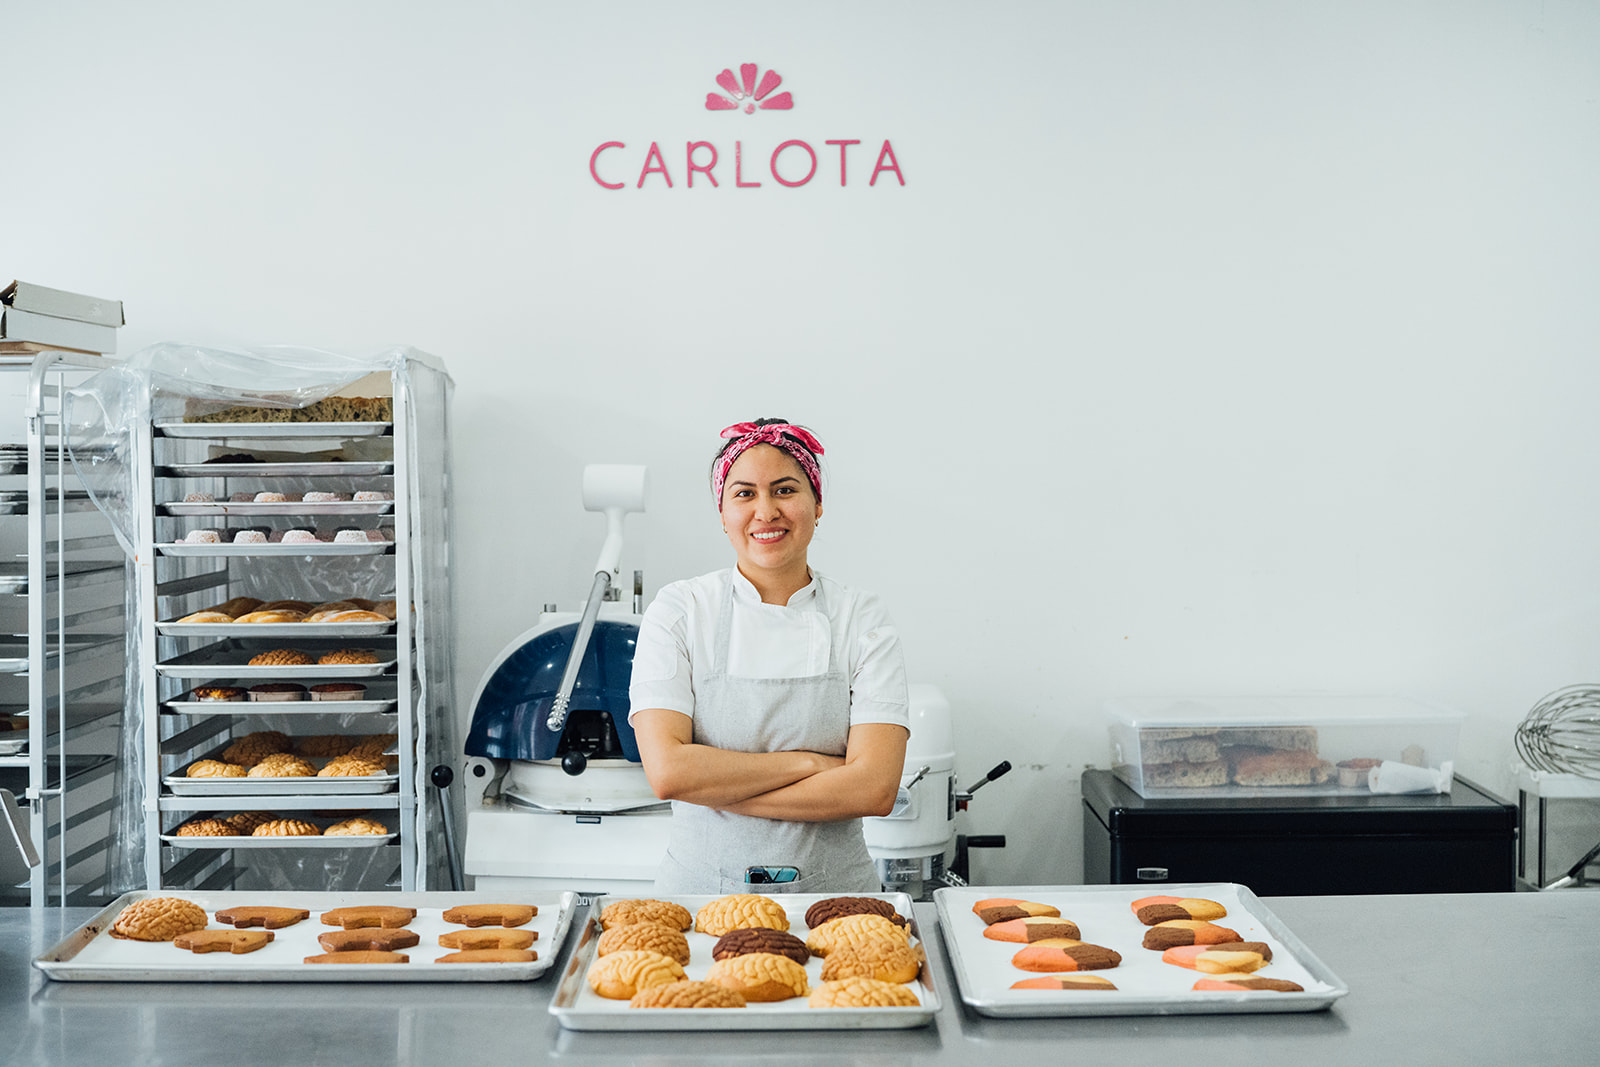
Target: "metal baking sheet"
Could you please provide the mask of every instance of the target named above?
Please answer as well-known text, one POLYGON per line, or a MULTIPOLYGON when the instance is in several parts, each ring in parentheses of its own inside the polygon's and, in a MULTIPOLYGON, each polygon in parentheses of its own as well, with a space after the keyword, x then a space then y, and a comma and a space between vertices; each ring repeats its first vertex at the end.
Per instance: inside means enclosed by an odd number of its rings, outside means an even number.
MULTIPOLYGON (((524 981, 539 978, 553 965, 570 927, 577 899, 573 893, 386 892, 222 891, 145 890, 124 894, 32 963, 52 981, 247 982, 455 982, 524 981), (305 921, 274 932, 275 940, 258 951, 237 956, 225 953, 194 954, 164 942, 148 943, 113 939, 106 932, 122 909, 135 900, 159 896, 182 897, 211 912, 229 907, 254 904, 305 908, 313 914, 305 921), (304 957, 323 953, 316 935, 336 928, 319 923, 320 913, 338 907, 376 904, 415 907, 419 913, 408 927, 421 936, 419 945, 403 951, 411 960, 405 964, 304 964, 304 957), (465 928, 442 921, 444 910, 466 903, 520 903, 537 905, 538 915, 524 928, 538 935, 533 947, 539 958, 531 963, 435 964, 437 958, 454 950, 438 947, 438 934, 465 928)), ((212 928, 227 928, 213 921, 212 928)))
MULTIPOLYGON (((920 1001, 918 1007, 811 1009, 805 996, 772 1003, 751 1002, 743 1009, 631 1010, 627 1001, 602 998, 592 991, 585 977, 597 954, 600 908, 610 900, 601 897, 579 927, 579 940, 548 1009, 562 1027, 575 1030, 610 1031, 691 1030, 910 1029, 931 1023, 941 1005, 932 970, 923 954, 922 974, 909 985, 920 1001)), ((804 914, 813 903, 839 894, 773 894, 784 905, 792 935, 805 939, 804 914)), ((690 979, 703 979, 713 961, 711 953, 717 937, 688 931, 691 960, 685 969, 690 979)), ((908 922, 914 946, 920 948, 922 938, 907 894, 866 894, 888 900, 908 922)), ((679 903, 694 913, 717 895, 656 897, 679 903)), ((821 958, 811 958, 806 967, 810 987, 820 985, 821 958)))
POLYGON ((398 773, 359 777, 191 778, 179 775, 166 776, 162 782, 175 796, 260 796, 265 797, 311 795, 365 795, 391 792, 398 787, 398 773))
POLYGON ((395 622, 318 623, 304 622, 282 623, 186 623, 170 621, 156 623, 157 629, 163 636, 182 637, 266 637, 347 638, 384 636, 394 632, 395 622))
POLYGON ((163 702, 163 707, 176 714, 193 715, 279 715, 283 714, 330 715, 382 713, 394 713, 397 703, 395 698, 374 700, 355 700, 321 701, 311 699, 284 701, 210 701, 178 699, 163 702))
POLYGON ((204 439, 225 438, 302 438, 383 436, 392 432, 392 422, 312 422, 190 423, 175 419, 155 421, 155 428, 167 437, 204 439))
POLYGON ((391 833, 384 835, 293 836, 191 836, 161 835, 161 840, 169 846, 188 849, 232 849, 313 848, 318 849, 376 847, 393 843, 397 835, 391 833))
POLYGON ((308 556, 353 556, 386 554, 395 548, 393 541, 367 542, 318 542, 313 543, 181 543, 160 543, 155 546, 159 554, 178 557, 285 557, 308 556))
POLYGON ((0 736, 0 756, 18 755, 26 749, 28 742, 27 734, 19 731, 15 737, 8 737, 0 736))
MULTIPOLYGON (((380 658, 378 663, 360 664, 249 666, 248 660, 266 650, 258 646, 245 647, 233 639, 174 657, 155 666, 158 675, 179 678, 213 678, 226 675, 235 680, 276 680, 299 681, 373 677, 384 674, 395 666, 396 660, 391 652, 380 649, 372 649, 380 658)), ((291 645, 315 656, 341 646, 325 640, 291 641, 291 645)))
POLYGON ((394 500, 352 501, 321 502, 290 501, 274 502, 234 502, 230 501, 196 502, 175 501, 159 505, 160 513, 172 516, 287 516, 310 515, 336 516, 343 515, 387 515, 394 511, 394 500))
POLYGON ((385 476, 393 473, 393 464, 388 462, 315 461, 311 462, 247 462, 175 464, 157 468, 156 476, 189 477, 309 477, 332 476, 364 477, 385 476))
POLYGON ((1349 990, 1246 886, 1230 883, 1173 884, 1150 883, 1136 886, 1033 886, 941 888, 934 892, 940 927, 963 1001, 976 1012, 994 1017, 1031 1017, 1304 1012, 1326 1009, 1349 990), (1226 907, 1228 916, 1215 922, 1239 933, 1242 940, 1267 942, 1273 950, 1273 960, 1257 976, 1290 980, 1303 985, 1305 992, 1236 991, 1194 991, 1192 986, 1204 973, 1162 962, 1160 952, 1141 947, 1146 928, 1134 916, 1131 903, 1155 895, 1214 900, 1226 907), (1010 897, 1054 906, 1080 927, 1081 940, 1113 949, 1123 956, 1119 967, 1091 972, 1116 984, 1115 991, 1014 990, 1013 982, 1041 975, 1013 967, 1010 959, 1023 945, 983 938, 984 924, 971 909, 981 899, 1010 897))

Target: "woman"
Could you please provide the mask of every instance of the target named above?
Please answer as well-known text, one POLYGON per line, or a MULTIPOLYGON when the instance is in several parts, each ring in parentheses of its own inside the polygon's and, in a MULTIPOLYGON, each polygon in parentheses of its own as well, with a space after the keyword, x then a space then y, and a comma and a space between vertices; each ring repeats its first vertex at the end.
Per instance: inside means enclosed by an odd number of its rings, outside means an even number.
POLYGON ((865 845, 860 818, 888 814, 898 791, 908 734, 908 700, 903 658, 896 631, 877 598, 839 585, 809 569, 806 553, 822 513, 821 444, 808 431, 781 420, 767 419, 728 427, 712 469, 712 491, 737 562, 733 568, 666 586, 647 610, 641 624, 630 689, 630 720, 652 789, 674 807, 669 848, 656 882, 656 892, 726 894, 769 886, 794 892, 872 892, 881 888, 865 845))

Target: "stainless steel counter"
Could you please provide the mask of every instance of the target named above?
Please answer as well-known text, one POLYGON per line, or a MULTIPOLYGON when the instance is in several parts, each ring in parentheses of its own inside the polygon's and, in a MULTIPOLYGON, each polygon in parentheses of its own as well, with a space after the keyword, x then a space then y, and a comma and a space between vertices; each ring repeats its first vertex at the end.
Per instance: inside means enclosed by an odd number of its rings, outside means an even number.
POLYGON ((1584 1062, 1600 1045, 1600 1013, 1593 1008, 1600 977, 1600 892, 1571 890, 1552 893, 1272 898, 1265 902, 1352 990, 1331 1009, 1320 1013, 1002 1020, 973 1015, 960 1001, 930 904, 916 907, 946 1003, 932 1026, 904 1031, 607 1034, 562 1032, 546 1010, 574 936, 551 971, 536 982, 497 984, 181 984, 50 983, 29 962, 94 912, 0 908, 0 1064, 444 1064, 465 1067, 555 1059, 597 1063, 708 1064, 868 1062, 882 1065, 1075 1062, 1504 1064, 1522 1062, 1584 1062))

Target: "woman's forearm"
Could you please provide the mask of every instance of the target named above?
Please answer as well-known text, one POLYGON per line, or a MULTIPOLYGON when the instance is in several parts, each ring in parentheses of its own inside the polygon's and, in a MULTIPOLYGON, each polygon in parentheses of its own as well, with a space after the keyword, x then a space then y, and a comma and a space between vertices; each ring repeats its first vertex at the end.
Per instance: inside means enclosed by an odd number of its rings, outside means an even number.
POLYGON ((807 822, 825 822, 888 814, 895 801, 903 765, 906 730, 897 726, 867 725, 853 728, 847 757, 838 765, 795 782, 721 807, 727 811, 749 816, 807 822))
POLYGON ((759 795, 789 787, 841 763, 843 759, 807 751, 784 751, 765 753, 749 753, 696 744, 680 744, 646 762, 647 774, 658 797, 728 810, 759 795))

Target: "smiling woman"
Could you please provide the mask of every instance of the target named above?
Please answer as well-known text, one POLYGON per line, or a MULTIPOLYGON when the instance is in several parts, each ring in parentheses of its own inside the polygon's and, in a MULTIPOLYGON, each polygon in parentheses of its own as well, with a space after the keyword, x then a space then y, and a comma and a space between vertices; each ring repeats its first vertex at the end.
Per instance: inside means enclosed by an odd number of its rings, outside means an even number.
POLYGON ((659 893, 743 893, 755 885, 786 892, 863 892, 881 889, 863 838, 861 817, 888 814, 897 792, 908 734, 908 702, 903 656, 894 626, 876 597, 840 585, 808 568, 807 551, 822 511, 821 444, 809 431, 779 419, 730 426, 712 468, 712 490, 737 564, 732 568, 666 586, 644 614, 635 655, 629 719, 651 787, 674 807, 672 838, 655 887, 659 893), (782 880, 765 875, 783 869, 782 880))

